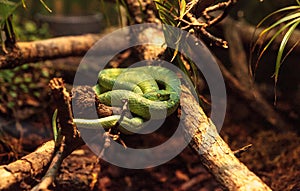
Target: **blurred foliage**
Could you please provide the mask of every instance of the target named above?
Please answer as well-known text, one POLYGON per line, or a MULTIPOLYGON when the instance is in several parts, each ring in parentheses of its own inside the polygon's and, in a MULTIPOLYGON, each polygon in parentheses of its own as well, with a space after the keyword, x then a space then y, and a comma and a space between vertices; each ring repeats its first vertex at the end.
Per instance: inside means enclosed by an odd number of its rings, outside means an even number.
MULTIPOLYGON (((53 14, 60 15, 71 16, 88 15, 100 12, 101 6, 100 0, 91 0, 87 1, 77 0, 54 0, 56 1, 50 0, 45 0, 45 3, 49 6, 52 11, 53 9, 53 14)), ((36 9, 31 13, 34 14, 38 13, 45 14, 50 13, 38 8, 40 9, 36 9)), ((36 6, 38 4, 36 1, 32 0, 27 0, 32 6, 36 6)))
MULTIPOLYGON (((28 0, 0 0, 0 24, 1 30, 10 15, 12 15, 17 9, 19 7, 22 5, 23 9, 27 10, 28 8, 27 4, 28 6, 28 1, 31 2, 28 0)), ((45 9, 49 12, 51 12, 51 10, 43 0, 39 0, 39 2, 42 6, 45 9)), ((33 7, 29 7, 31 10, 32 8, 33 7)))
MULTIPOLYGON (((21 66, 17 67, 13 69, 4 69, 0 70, 0 112, 10 115, 16 115, 16 112, 25 108, 32 107, 40 107, 40 101, 45 100, 45 96, 49 96, 48 93, 48 84, 50 79, 54 72, 45 67, 45 63, 36 63, 34 64, 25 64, 21 66)), ((18 115, 18 118, 26 117, 18 115)))
MULTIPOLYGON (((45 91, 50 78, 50 71, 45 67, 41 67, 41 65, 36 63, 37 64, 27 64, 11 69, 4 69, 0 70, 0 112, 12 116, 19 118, 26 117, 28 113, 28 107, 26 111, 20 113, 20 111, 28 106, 31 107, 39 107, 40 105, 39 101, 47 95, 47 91, 45 91)), ((0 0, 0 29, 3 30, 4 26, 8 21, 8 17, 13 19, 8 22, 12 21, 13 27, 13 32, 16 33, 18 39, 23 40, 36 40, 44 38, 49 38, 48 27, 47 25, 43 25, 39 26, 34 22, 28 19, 24 19, 20 13, 26 11, 27 1, 14 1, 0 0)), ((43 1, 39 2, 46 6, 43 1)))
POLYGON ((49 27, 47 23, 38 24, 37 22, 24 18, 21 19, 17 14, 13 16, 14 28, 16 35, 18 40, 25 41, 32 41, 42 39, 50 38, 51 36, 49 31, 49 27))
POLYGON ((0 0, 0 29, 3 29, 3 27, 9 16, 21 5, 21 1, 20 1, 17 3, 16 3, 12 1, 4 0, 0 0))
MULTIPOLYGON (((16 15, 20 15, 15 13, 22 4, 22 11, 23 11, 28 8, 25 0, 13 0, 15 1, 9 0, 0 0, 0 31, 1 33, 0 38, 2 49, 2 50, 6 52, 5 41, 8 39, 14 39, 15 37, 15 33, 17 33, 19 37, 23 40, 36 40, 40 38, 45 38, 49 37, 47 33, 48 28, 47 30, 46 26, 37 26, 34 22, 23 19, 18 19, 23 17, 13 16, 16 15), (11 18, 15 19, 12 22, 11 18), (17 25, 16 23, 17 20, 17 25), (10 38, 7 37, 9 36, 10 38)), ((50 12, 52 12, 51 11, 47 5, 45 4, 43 0, 38 1, 41 3, 44 8, 50 12)))

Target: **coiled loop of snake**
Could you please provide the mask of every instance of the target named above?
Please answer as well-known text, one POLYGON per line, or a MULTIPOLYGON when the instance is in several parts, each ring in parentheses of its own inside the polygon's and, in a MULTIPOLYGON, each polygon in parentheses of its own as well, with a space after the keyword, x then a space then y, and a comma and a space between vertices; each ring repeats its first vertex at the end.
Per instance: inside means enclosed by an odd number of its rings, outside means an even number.
MULTIPOLYGON (((144 66, 140 67, 121 69, 122 68, 105 69, 100 72, 98 76, 98 83, 94 88, 97 96, 100 102, 106 105, 122 107, 124 98, 128 101, 129 109, 136 116, 132 118, 124 117, 120 124, 120 131, 126 134, 136 132, 143 127, 144 120, 153 119, 160 119, 172 114, 177 109, 179 102, 180 88, 181 82, 174 72, 164 67, 156 66, 144 66), (161 90, 160 87, 164 87, 161 90)), ((115 125, 120 118, 120 114, 98 119, 74 119, 74 122, 79 126, 84 128, 95 129, 101 127, 107 129, 115 125)))

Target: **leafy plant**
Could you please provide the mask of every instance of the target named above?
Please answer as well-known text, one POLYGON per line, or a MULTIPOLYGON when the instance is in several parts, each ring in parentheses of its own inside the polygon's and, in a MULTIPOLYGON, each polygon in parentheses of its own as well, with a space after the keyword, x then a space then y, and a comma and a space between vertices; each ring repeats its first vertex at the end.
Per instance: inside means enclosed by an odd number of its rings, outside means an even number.
MULTIPOLYGON (((0 29, 3 29, 4 24, 6 23, 8 19, 13 13, 20 5, 23 5, 24 8, 26 8, 26 5, 25 0, 20 0, 20 1, 16 3, 12 1, 6 0, 0 0, 0 29)), ((47 6, 43 0, 40 0, 41 4, 50 12, 52 12, 52 10, 47 6)))
POLYGON ((275 83, 275 88, 277 83, 279 74, 280 68, 285 59, 288 55, 299 42, 298 40, 285 55, 284 52, 287 44, 292 34, 299 24, 300 22, 300 1, 296 0, 297 5, 293 6, 289 6, 278 10, 266 16, 257 26, 258 28, 268 20, 275 18, 273 17, 278 17, 274 22, 261 32, 253 47, 252 52, 253 52, 259 41, 264 40, 267 36, 272 30, 277 30, 263 47, 259 54, 257 61, 255 65, 255 71, 261 58, 272 43, 275 39, 279 37, 283 34, 283 37, 279 47, 275 64, 275 70, 273 75, 275 83))
POLYGON ((15 3, 11 1, 5 0, 0 0, 0 26, 2 30, 5 23, 11 14, 15 11, 17 7, 21 5, 21 0, 19 3, 15 3))
MULTIPOLYGON (((13 27, 11 19, 11 16, 20 5, 23 5, 24 8, 26 8, 26 5, 25 0, 21 0, 16 3, 12 1, 6 0, 0 0, 0 33, 1 31, 0 39, 3 51, 6 52, 7 52, 5 46, 5 40, 6 40, 8 36, 10 39, 14 39, 14 32, 12 27, 13 27), (4 32, 5 28, 6 25, 6 31, 7 29, 6 33, 4 32)), ((43 0, 40 0, 41 4, 50 12, 51 12, 51 9, 45 4, 43 0)))
POLYGON ((186 12, 186 1, 184 0, 156 0, 154 1, 159 14, 159 16, 162 22, 169 25, 179 27, 181 22, 178 20, 182 19, 186 12), (176 19, 179 18, 181 19, 176 19))
MULTIPOLYGON (((169 41, 176 39, 178 43, 182 37, 182 34, 173 34, 171 30, 167 30, 168 25, 175 27, 181 28, 185 27, 184 23, 181 21, 186 14, 191 10, 192 4, 193 2, 187 4, 185 0, 154 0, 155 4, 158 11, 159 17, 162 23, 165 24, 164 36, 167 44, 170 43, 175 43, 169 41)), ((197 86, 199 79, 199 74, 197 68, 190 58, 186 58, 178 52, 179 45, 177 42, 175 50, 168 50, 172 56, 171 61, 175 61, 175 62, 179 67, 190 79, 194 83, 195 88, 197 92, 197 86), (185 65, 189 65, 190 70, 189 72, 185 65)), ((189 46, 186 44, 180 44, 183 46, 189 46)))

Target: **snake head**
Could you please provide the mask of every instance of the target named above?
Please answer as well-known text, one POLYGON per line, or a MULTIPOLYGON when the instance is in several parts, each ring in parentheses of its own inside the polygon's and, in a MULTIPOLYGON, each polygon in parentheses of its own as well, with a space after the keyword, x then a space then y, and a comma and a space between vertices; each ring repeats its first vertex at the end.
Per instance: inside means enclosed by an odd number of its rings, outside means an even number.
POLYGON ((145 97, 147 99, 154 101, 166 101, 170 99, 170 92, 169 92, 165 90, 157 90, 159 91, 151 92, 147 93, 142 96, 145 97))

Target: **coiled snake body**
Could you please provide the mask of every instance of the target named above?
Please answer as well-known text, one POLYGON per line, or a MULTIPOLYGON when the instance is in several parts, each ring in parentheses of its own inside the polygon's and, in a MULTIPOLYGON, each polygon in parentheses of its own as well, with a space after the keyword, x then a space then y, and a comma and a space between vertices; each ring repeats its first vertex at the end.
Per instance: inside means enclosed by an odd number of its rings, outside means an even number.
MULTIPOLYGON (((98 84, 93 87, 100 102, 106 105, 122 107, 124 103, 123 101, 127 99, 130 111, 134 114, 133 118, 124 117, 120 122, 120 131, 126 134, 129 134, 137 131, 143 127, 144 120, 165 118, 167 116, 171 114, 177 109, 179 102, 180 88, 181 82, 174 72, 164 67, 156 66, 144 66, 140 67, 123 69, 119 68, 109 69, 105 69, 100 72, 98 76, 98 84)), ((115 125, 119 120, 121 116, 119 115, 110 116, 98 119, 74 119, 75 124, 80 127, 94 129, 101 127, 108 129, 115 125)))

